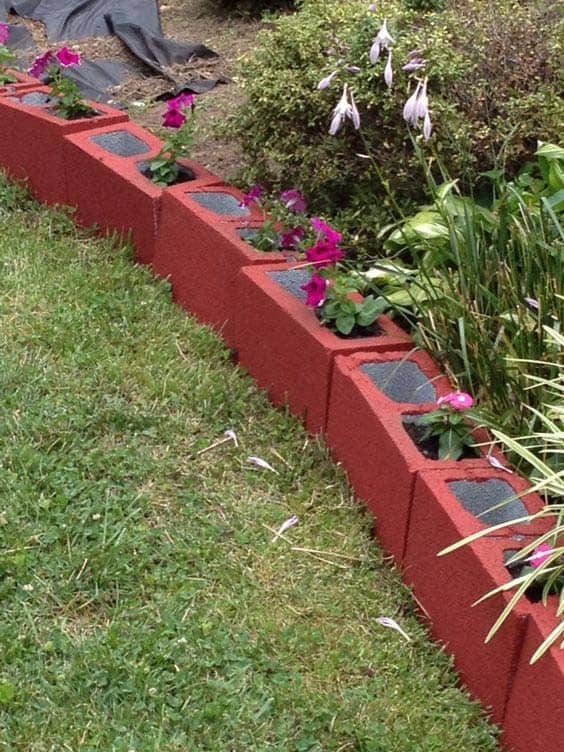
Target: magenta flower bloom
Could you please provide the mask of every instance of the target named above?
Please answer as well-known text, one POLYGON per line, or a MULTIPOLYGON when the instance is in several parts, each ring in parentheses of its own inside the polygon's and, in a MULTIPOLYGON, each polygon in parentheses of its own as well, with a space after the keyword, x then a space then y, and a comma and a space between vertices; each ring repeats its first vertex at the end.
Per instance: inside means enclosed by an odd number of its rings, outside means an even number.
POLYGON ((337 246, 342 241, 342 234, 337 231, 318 217, 313 217, 311 220, 311 224, 313 228, 318 234, 319 237, 323 237, 327 240, 337 246))
POLYGON ((457 411, 463 411, 471 408, 474 403, 472 396, 467 393, 459 391, 455 391, 441 397, 437 401, 438 406, 446 405, 457 411))
POLYGON ((193 107, 196 102, 196 96, 192 94, 182 93, 176 97, 172 98, 168 100, 167 105, 168 109, 174 109, 179 110, 183 108, 189 107, 193 107))
POLYGON ((554 552, 554 549, 546 541, 538 546, 528 560, 534 568, 541 566, 554 552))
POLYGON ((181 127, 186 121, 186 115, 178 109, 167 109, 163 116, 163 125, 166 127, 177 129, 181 127))
POLYGON ((239 206, 246 207, 259 200, 264 190, 263 186, 259 184, 256 184, 249 189, 249 190, 243 197, 239 206))
POLYGON ((307 294, 306 304, 309 306, 315 307, 323 303, 325 297, 325 293, 327 285, 327 280, 315 272, 306 284, 302 285, 300 289, 303 289, 307 294))
POLYGON ((280 195, 280 197, 287 209, 295 213, 304 213, 307 209, 307 204, 304 197, 300 191, 294 188, 283 191, 280 195))
POLYGON ((303 238, 305 234, 304 228, 299 226, 289 230, 285 232, 280 235, 280 247, 284 249, 293 249, 297 247, 303 238))
POLYGON ((61 66, 66 67, 77 65, 77 66, 81 64, 81 58, 80 54, 71 50, 67 47, 63 47, 54 54, 61 66))
POLYGON ((5 23, 0 23, 0 45, 6 45, 10 34, 10 26, 5 23))
POLYGON ((29 74, 34 77, 39 79, 46 71, 48 67, 56 61, 55 55, 52 51, 48 51, 45 53, 37 57, 28 71, 29 74))
POLYGON ((343 251, 336 245, 329 241, 318 241, 315 245, 305 250, 307 260, 319 268, 332 265, 344 257, 343 251))

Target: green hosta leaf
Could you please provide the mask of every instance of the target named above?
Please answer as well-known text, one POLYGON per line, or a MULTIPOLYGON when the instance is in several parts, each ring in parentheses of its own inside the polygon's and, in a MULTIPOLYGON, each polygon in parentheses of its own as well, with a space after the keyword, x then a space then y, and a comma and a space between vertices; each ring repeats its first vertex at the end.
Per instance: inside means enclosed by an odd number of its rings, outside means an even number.
POLYGON ((555 193, 544 201, 551 207, 554 212, 560 212, 564 210, 564 188, 555 193))
POLYGON ((355 315, 341 314, 336 318, 335 323, 337 329, 341 334, 348 335, 352 330, 355 324, 355 315))
POLYGON ((538 156, 544 157, 548 160, 564 160, 564 148, 554 144, 547 143, 543 143, 539 142, 539 147, 535 153, 538 156))

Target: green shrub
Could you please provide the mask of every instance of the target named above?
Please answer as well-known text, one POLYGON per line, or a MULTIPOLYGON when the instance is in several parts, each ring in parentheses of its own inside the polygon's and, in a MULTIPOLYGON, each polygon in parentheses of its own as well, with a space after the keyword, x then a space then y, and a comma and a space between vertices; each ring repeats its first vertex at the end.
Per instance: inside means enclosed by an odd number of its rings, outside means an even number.
POLYGON ((208 0, 209 4, 219 12, 227 12, 235 15, 254 16, 259 16, 266 11, 276 11, 290 9, 294 8, 294 0, 208 0))
POLYGON ((404 0, 389 0, 378 5, 378 13, 369 12, 366 0, 302 0, 296 13, 279 18, 275 29, 261 34, 257 50, 242 61, 242 83, 247 96, 231 126, 241 140, 249 161, 245 178, 279 187, 300 186, 312 202, 315 210, 339 217, 361 244, 374 232, 392 205, 389 191, 400 197, 402 207, 422 199, 425 173, 415 154, 402 114, 403 104, 413 89, 401 68, 411 49, 420 48, 426 59, 434 134, 425 149, 430 164, 440 161, 465 189, 474 184, 481 173, 497 166, 496 155, 503 150, 504 165, 511 174, 534 153, 538 139, 554 140, 564 116, 563 104, 559 96, 561 73, 558 66, 562 23, 554 2, 517 3, 512 0, 469 0, 463 4, 449 0, 445 11, 425 14, 406 7, 404 0), (369 64, 369 49, 384 17, 396 42, 394 48, 395 83, 390 93, 383 81, 384 62, 369 64), (353 88, 362 119, 361 131, 354 131, 349 121, 334 137, 328 134, 331 115, 345 81, 353 88), (328 89, 319 91, 316 84, 334 69, 338 58, 362 68, 357 76, 346 71, 344 64, 328 89), (370 153, 375 159, 362 159, 357 155, 370 153))

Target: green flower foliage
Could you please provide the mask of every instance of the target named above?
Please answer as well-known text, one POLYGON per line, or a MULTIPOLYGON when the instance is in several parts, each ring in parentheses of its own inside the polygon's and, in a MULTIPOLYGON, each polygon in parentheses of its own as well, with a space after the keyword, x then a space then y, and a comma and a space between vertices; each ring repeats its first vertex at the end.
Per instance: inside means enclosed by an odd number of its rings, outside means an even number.
POLYGON ((376 229, 395 202, 391 198, 400 196, 402 208, 422 198, 425 189, 424 171, 402 117, 403 106, 415 84, 401 68, 412 49, 421 49, 427 62, 429 100, 435 132, 423 150, 432 166, 440 164, 466 188, 477 183, 480 173, 500 166, 500 159, 511 174, 534 153, 538 140, 554 141, 564 118, 561 73, 558 65, 563 23, 554 1, 524 2, 471 0, 462 4, 448 0, 444 11, 424 13, 408 8, 403 0, 382 0, 377 13, 369 12, 366 0, 301 0, 296 13, 280 17, 274 29, 261 33, 257 50, 242 60, 242 80, 247 98, 229 127, 240 137, 248 159, 247 178, 276 186, 300 186, 319 212, 341 216, 348 228, 360 232, 359 242, 376 229), (391 92, 383 81, 384 60, 371 65, 368 56, 372 41, 385 17, 394 40, 393 55, 395 78, 391 92), (333 138, 328 132, 332 112, 345 82, 352 88, 362 117, 361 131, 354 131, 349 120, 333 138), (316 84, 337 67, 337 60, 344 60, 329 88, 319 91, 316 84), (359 65, 362 71, 356 75, 346 70, 346 65, 359 65))

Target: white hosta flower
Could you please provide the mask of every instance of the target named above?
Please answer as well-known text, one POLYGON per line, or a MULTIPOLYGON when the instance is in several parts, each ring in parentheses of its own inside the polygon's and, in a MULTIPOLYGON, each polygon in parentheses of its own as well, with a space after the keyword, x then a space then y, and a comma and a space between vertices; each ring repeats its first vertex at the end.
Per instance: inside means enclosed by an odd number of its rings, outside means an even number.
POLYGON ((360 126, 360 115, 354 99, 353 93, 351 90, 350 94, 351 112, 351 119, 356 130, 358 130, 360 126))
POLYGON ((423 135, 425 140, 429 140, 432 130, 432 125, 430 117, 429 112, 427 111, 424 118, 423 127, 423 135))
POLYGON ((388 88, 391 88, 393 84, 393 80, 392 57, 392 49, 390 48, 388 52, 388 59, 385 67, 384 74, 384 80, 388 88))
POLYGON ((406 102, 403 109, 403 117, 406 122, 414 127, 418 125, 420 119, 423 119, 423 135, 426 141, 430 138, 432 130, 432 124, 430 116, 427 92, 427 77, 423 81, 419 80, 416 89, 406 102))
POLYGON ((323 90, 329 87, 338 70, 336 70, 321 80, 319 82, 317 86, 318 91, 319 90, 323 90))
POLYGON ((394 40, 387 30, 387 20, 384 21, 376 37, 374 38, 369 57, 371 63, 375 63, 379 58, 381 51, 389 48, 390 44, 394 44, 394 40))
POLYGON ((329 131, 330 135, 336 135, 342 124, 346 118, 351 119, 355 128, 358 129, 360 125, 360 116, 351 92, 351 99, 350 103, 347 84, 344 84, 342 96, 333 111, 333 115, 329 131))
POLYGON ((405 104, 403 110, 403 118, 408 124, 416 126, 418 117, 416 113, 417 109, 417 102, 422 86, 422 82, 418 81, 415 91, 408 99, 405 104))

